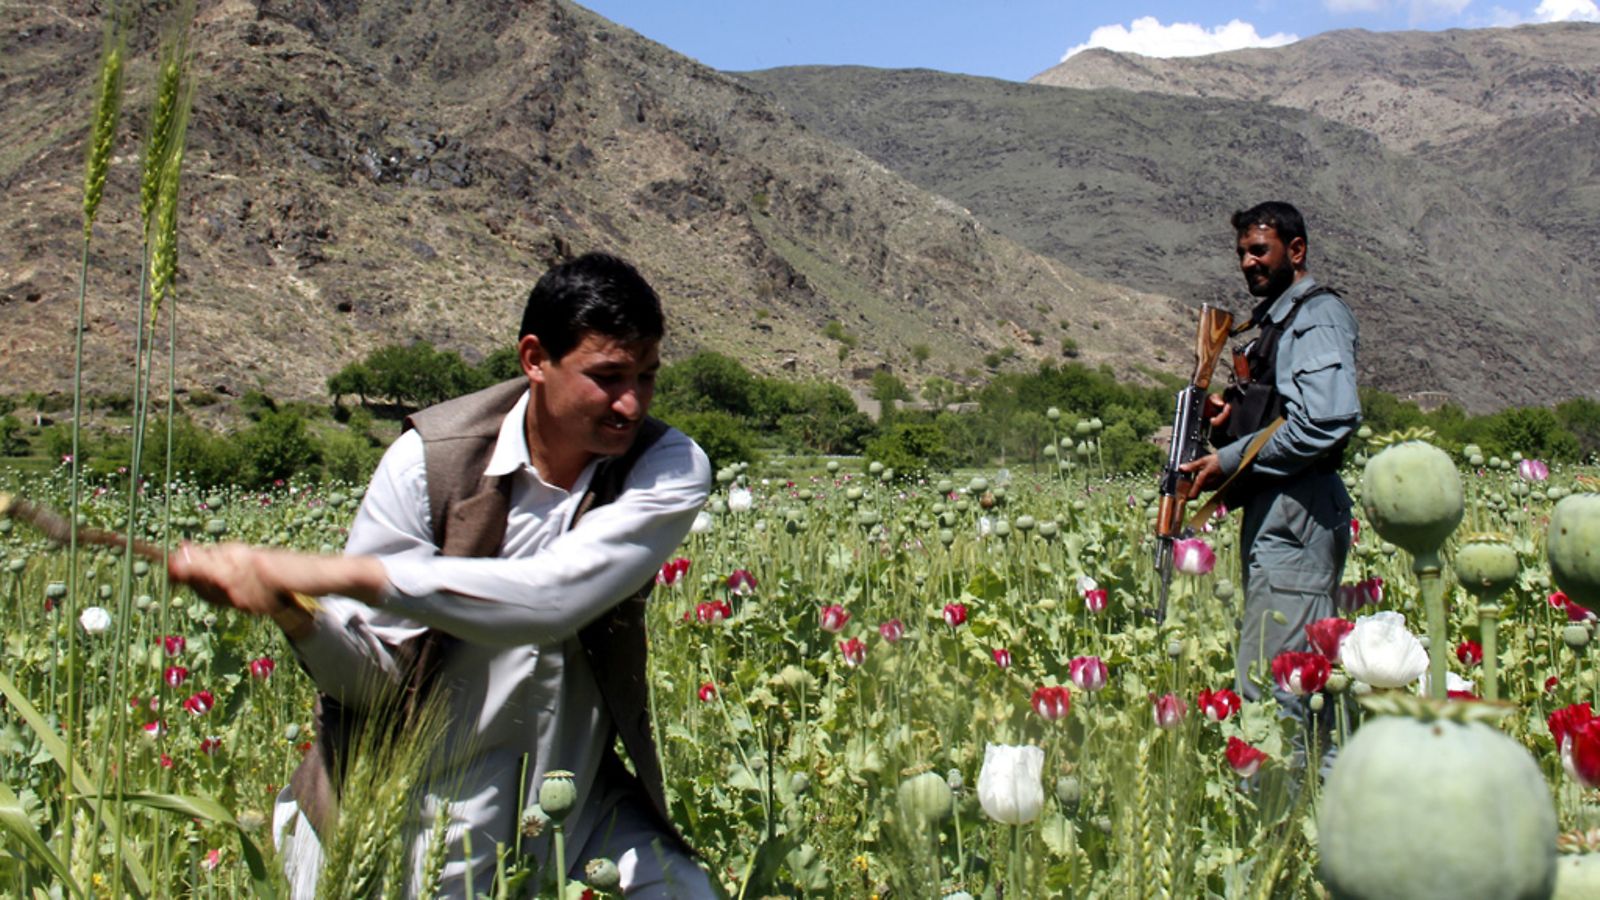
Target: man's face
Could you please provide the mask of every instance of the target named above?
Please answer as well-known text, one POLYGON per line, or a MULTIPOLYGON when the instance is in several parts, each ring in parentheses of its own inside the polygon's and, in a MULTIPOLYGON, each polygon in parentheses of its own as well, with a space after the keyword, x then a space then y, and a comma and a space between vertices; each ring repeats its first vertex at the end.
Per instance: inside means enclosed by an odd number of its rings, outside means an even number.
POLYGON ((569 451, 581 450, 590 455, 613 456, 625 452, 631 444, 650 406, 660 365, 659 338, 627 343, 590 331, 559 361, 549 359, 538 346, 537 338, 524 337, 518 346, 531 384, 541 386, 540 430, 549 435, 559 435, 569 451))
POLYGON ((1305 241, 1301 238, 1295 238, 1285 245, 1274 228, 1264 225, 1256 225, 1248 228, 1237 237, 1237 249, 1241 271, 1246 279, 1249 294, 1259 297, 1276 297, 1295 282, 1297 270, 1303 268, 1305 257, 1305 241))

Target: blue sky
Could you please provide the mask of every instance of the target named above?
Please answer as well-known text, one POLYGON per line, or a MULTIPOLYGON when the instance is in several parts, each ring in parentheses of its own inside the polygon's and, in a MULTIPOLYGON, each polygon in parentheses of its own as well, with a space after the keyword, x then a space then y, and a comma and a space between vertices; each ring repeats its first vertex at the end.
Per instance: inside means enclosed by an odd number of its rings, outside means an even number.
POLYGON ((1477 28, 1563 20, 1600 21, 1597 0, 1250 0, 1240 3, 1133 0, 1127 4, 1036 0, 805 0, 578 0, 582 5, 649 38, 720 70, 743 70, 805 64, 854 64, 893 68, 918 67, 1022 81, 1058 63, 1066 54, 1091 45, 1154 56, 1174 56, 1282 44, 1329 30, 1355 28, 1374 30, 1477 28))

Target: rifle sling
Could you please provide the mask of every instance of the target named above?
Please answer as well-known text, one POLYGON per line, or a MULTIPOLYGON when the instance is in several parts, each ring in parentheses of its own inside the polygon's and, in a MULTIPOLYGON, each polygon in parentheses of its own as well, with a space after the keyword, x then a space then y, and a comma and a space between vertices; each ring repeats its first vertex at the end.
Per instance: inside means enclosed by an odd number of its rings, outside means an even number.
POLYGON ((1222 502, 1228 489, 1248 468, 1267 441, 1286 421, 1281 415, 1262 428, 1246 447, 1239 466, 1195 513, 1186 521, 1186 529, 1197 532, 1215 512, 1222 502))

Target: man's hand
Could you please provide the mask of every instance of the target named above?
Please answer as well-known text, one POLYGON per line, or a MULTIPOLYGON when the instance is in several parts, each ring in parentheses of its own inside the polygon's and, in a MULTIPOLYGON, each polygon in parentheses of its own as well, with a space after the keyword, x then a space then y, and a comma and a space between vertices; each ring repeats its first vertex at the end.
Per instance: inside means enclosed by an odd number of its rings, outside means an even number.
POLYGON ((1223 400, 1221 396, 1216 394, 1208 394, 1205 400, 1202 414, 1208 417, 1210 426, 1214 429, 1224 427, 1231 413, 1231 404, 1223 400))
POLYGON ((380 561, 373 557, 322 556, 259 548, 237 543, 206 547, 186 543, 169 556, 169 579, 192 587, 201 597, 216 606, 235 609, 248 614, 271 616, 292 639, 304 636, 310 629, 313 617, 294 600, 295 593, 317 596, 337 593, 375 606, 387 585, 387 576, 380 561))
POLYGON ((1179 471, 1190 477, 1190 488, 1183 499, 1187 500, 1196 498, 1203 491, 1213 489, 1221 484, 1225 479, 1217 454, 1213 453, 1180 465, 1179 471))

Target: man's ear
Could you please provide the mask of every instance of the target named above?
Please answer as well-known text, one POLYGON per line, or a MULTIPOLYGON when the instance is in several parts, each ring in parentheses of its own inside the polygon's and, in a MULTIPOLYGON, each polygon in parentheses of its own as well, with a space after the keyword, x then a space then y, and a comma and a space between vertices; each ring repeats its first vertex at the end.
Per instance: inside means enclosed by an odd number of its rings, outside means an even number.
POLYGON ((538 338, 532 334, 520 337, 517 347, 519 362, 523 372, 532 384, 542 384, 544 380, 543 367, 547 361, 547 356, 538 338))
POLYGON ((1295 237, 1289 242, 1287 249, 1290 262, 1294 269, 1303 270, 1306 264, 1307 250, 1307 244, 1304 237, 1295 237))

